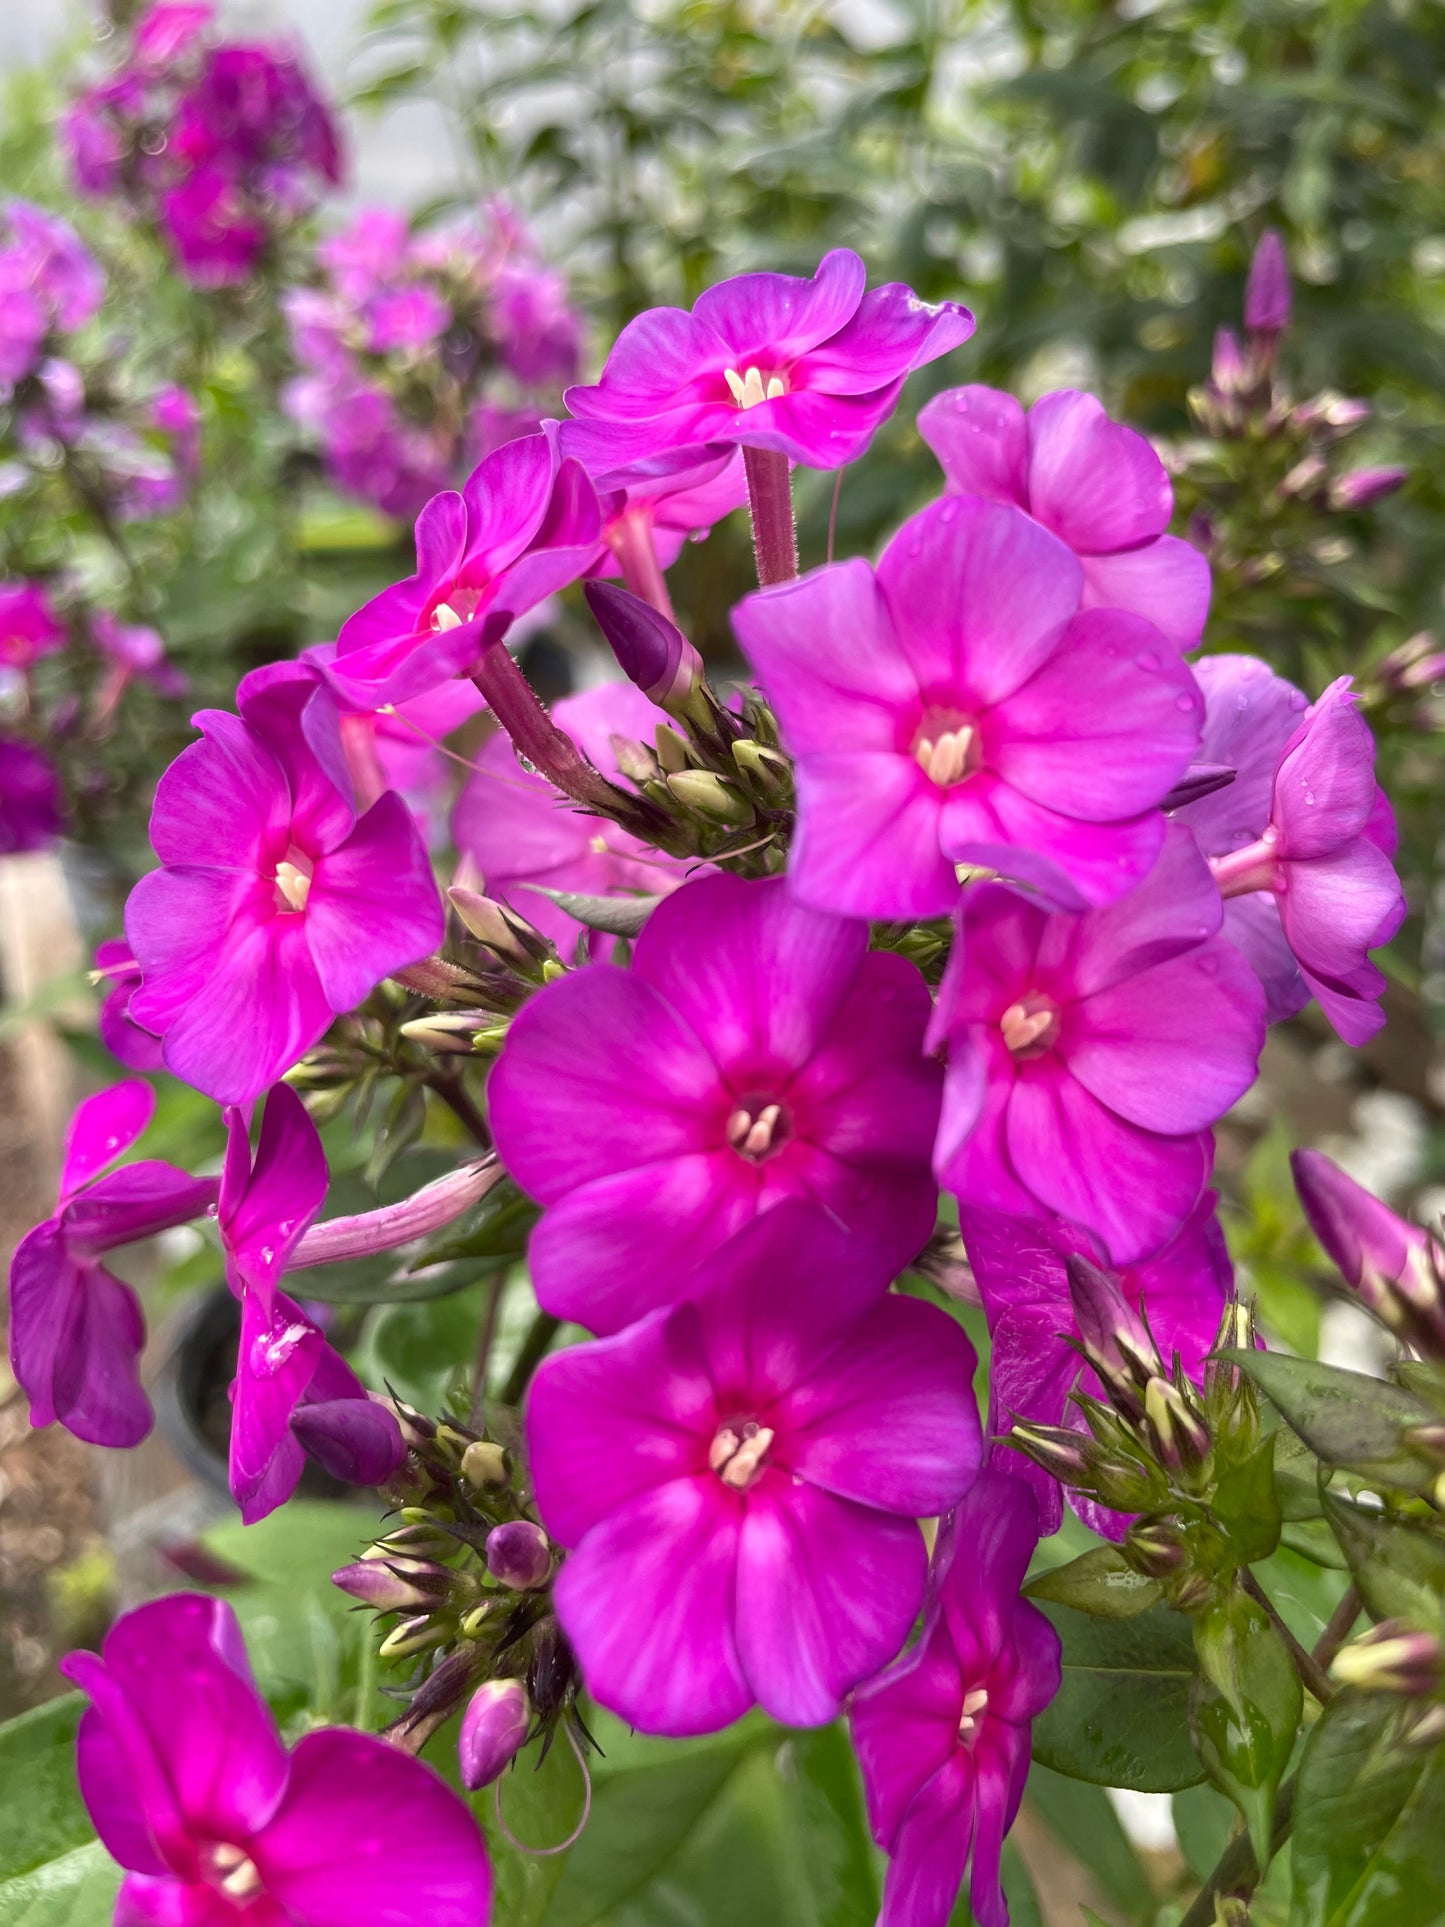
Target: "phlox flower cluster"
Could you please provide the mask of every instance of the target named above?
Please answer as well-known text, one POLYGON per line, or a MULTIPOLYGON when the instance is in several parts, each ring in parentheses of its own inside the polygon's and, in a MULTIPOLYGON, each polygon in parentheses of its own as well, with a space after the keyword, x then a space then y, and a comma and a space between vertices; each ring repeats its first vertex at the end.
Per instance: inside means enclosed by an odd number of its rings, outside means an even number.
POLYGON ((290 289, 283 297, 293 352, 303 372, 285 390, 284 406, 317 440, 328 473, 337 486, 390 514, 410 519, 494 447, 537 428, 577 369, 583 327, 561 275, 544 264, 514 213, 499 201, 447 226, 412 234, 404 217, 384 208, 365 209, 315 251, 320 284, 290 289))
MULTIPOLYGON (((144 1423, 135 1303, 98 1260, 114 1244, 213 1206, 241 1319, 231 1483, 247 1519, 289 1494, 306 1453, 360 1484, 442 1465, 450 1497, 508 1484, 516 1507, 489 1533, 446 1511, 546 1648, 539 1730, 570 1716, 578 1687, 644 1733, 708 1733, 757 1707, 794 1726, 848 1716, 887 1873, 885 1927, 944 1927, 964 1880, 982 1927, 1005 1927, 999 1856, 1030 1766, 1030 1727, 1059 1685, 1058 1639, 1019 1591, 1039 1536, 1060 1521, 1059 1483, 1003 1444, 1014 1423, 1057 1427, 1122 1359, 1198 1379, 1233 1285, 1211 1188, 1215 1125, 1254 1081, 1267 1026, 1313 998, 1348 1042, 1373 1030, 1383 980, 1369 956, 1405 914, 1371 739, 1346 678, 1313 701, 1249 659, 1192 656, 1209 610, 1209 568, 1170 528, 1172 488, 1150 442, 1071 390, 1022 406, 976 385, 937 394, 919 424, 943 464, 938 497, 904 522, 880 556, 795 568, 789 468, 850 462, 894 408, 907 375, 968 338, 968 310, 867 283, 862 262, 839 250, 810 279, 753 273, 631 323, 567 420, 502 443, 417 515, 415 567, 299 661, 255 671, 160 780, 151 831, 159 866, 134 891, 109 973, 104 1035, 126 1063, 167 1068, 225 1106, 228 1149, 218 1184, 161 1169, 149 1217, 125 1203, 138 1180, 83 1160, 16 1264, 14 1362, 36 1414, 110 1443, 144 1423), (583 1333, 537 1365, 521 1409, 520 1474, 497 1443, 405 1413, 406 1438, 281 1285, 288 1269, 386 1248, 461 1209, 504 1171, 537 1212, 527 1251, 543 1340, 565 1320, 583 1333), (329 1076, 356 1021, 403 1052, 445 1051, 425 1075, 480 1138, 485 1155, 403 1206, 317 1226, 328 1177, 316 1130, 286 1075, 329 1076), (721 696, 671 612, 665 570, 747 492, 761 585, 733 613, 755 686, 721 696), (578 581, 627 681, 544 711, 508 651, 520 618, 578 581), (388 788, 406 727, 425 749, 485 700, 492 729, 456 807, 449 929, 423 833, 433 806, 388 788), (994 1341, 985 1436, 963 1326, 922 1282, 947 1192, 994 1341), (435 1009, 394 1029, 394 977, 435 1009)), ((524 1742, 535 1681, 432 1623, 455 1571, 407 1557, 344 1568, 337 1583, 377 1610, 409 1613, 382 1652, 433 1656, 412 1710, 434 1724, 461 1705, 466 1783, 487 1784, 524 1742)), ((254 1812, 199 1817, 180 1796, 115 1824, 130 1882, 243 1883, 297 1920, 286 1819, 321 1733, 273 1768, 254 1812)), ((446 348, 445 271, 397 230, 363 221, 330 256, 351 357, 446 348)), ((1313 1171, 1301 1186, 1357 1288, 1398 1309, 1428 1253, 1313 1171)), ((110 1654, 77 1673, 108 1724, 110 1654)), ((1127 1530, 1123 1503, 1080 1507, 1106 1536, 1127 1530)), ((86 1783, 98 1818, 113 1794, 108 1753, 86 1783)), ((298 298, 294 325, 332 326, 298 298)))
POLYGON ((120 64, 72 103, 62 121, 62 135, 75 187, 85 197, 117 201, 161 233, 181 274, 198 287, 220 288, 245 280, 280 234, 313 208, 321 192, 342 179, 342 155, 331 114, 313 89, 291 45, 219 41, 212 5, 162 2, 144 10, 119 42, 120 64))

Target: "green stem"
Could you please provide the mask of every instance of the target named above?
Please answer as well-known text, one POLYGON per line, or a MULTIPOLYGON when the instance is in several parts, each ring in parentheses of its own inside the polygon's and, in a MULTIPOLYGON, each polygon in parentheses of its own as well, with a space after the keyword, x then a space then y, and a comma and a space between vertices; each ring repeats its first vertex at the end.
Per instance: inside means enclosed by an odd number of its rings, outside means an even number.
MULTIPOLYGON (((1217 1917, 1216 1899, 1221 1896, 1248 1897, 1262 1878, 1247 1831, 1241 1831, 1227 1846, 1211 1874, 1180 1923, 1180 1927, 1213 1927, 1217 1917)), ((1271 1858, 1278 1852, 1292 1830, 1297 1781, 1295 1776, 1282 1784, 1277 1795, 1271 1839, 1271 1858)))
POLYGON ((1293 1635, 1249 1569, 1245 1568, 1240 1575, 1243 1587, 1265 1612, 1285 1645, 1307 1691, 1323 1706, 1333 1698, 1336 1689, 1317 1660, 1293 1635))
POLYGON ((500 1395, 500 1403, 514 1407, 519 1405, 536 1368, 546 1354, 562 1322, 550 1314, 539 1311, 534 1319, 500 1395))
POLYGON ((489 1364, 498 1326, 500 1310, 506 1283, 505 1273, 500 1273, 494 1280, 479 1338, 474 1367, 473 1395, 469 1416, 469 1426, 478 1430, 483 1424, 487 1399, 487 1381, 489 1364))

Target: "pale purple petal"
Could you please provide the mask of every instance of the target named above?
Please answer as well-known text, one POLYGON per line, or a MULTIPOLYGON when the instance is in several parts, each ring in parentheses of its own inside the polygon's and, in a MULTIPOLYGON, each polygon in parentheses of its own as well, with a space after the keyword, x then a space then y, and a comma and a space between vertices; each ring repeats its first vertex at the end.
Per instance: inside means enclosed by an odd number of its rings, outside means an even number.
POLYGON ((1205 697, 1205 722, 1199 750, 1199 760, 1236 769, 1234 783, 1176 812, 1179 819, 1190 826, 1207 856, 1223 855, 1257 841, 1270 821, 1275 773, 1283 751, 1307 707, 1304 695, 1253 656, 1207 656, 1194 665, 1194 674, 1205 697))
POLYGON ((1069 910, 1113 902, 1135 887, 1152 869, 1164 841, 1166 822, 1160 811, 1150 810, 1129 820, 1103 824, 1087 823, 1040 805, 1006 784, 983 777, 958 788, 945 806, 942 834, 944 849, 953 860, 996 869, 1037 891, 1051 903, 1069 910), (977 829, 965 835, 963 827, 974 791, 985 798, 997 828, 996 838, 977 829))
POLYGON ((414 822, 399 794, 388 790, 361 819, 344 844, 317 861, 303 917, 307 943, 322 991, 334 1012, 348 1011, 361 1002, 384 976, 431 953, 441 944, 445 922, 430 863, 414 822))
POLYGON ((1028 440, 1024 409, 1014 396, 982 385, 968 385, 936 395, 920 411, 917 424, 920 435, 936 455, 952 491, 1006 503, 1027 510, 1028 440))
POLYGON ((1172 510, 1172 489, 1162 463, 1148 440, 1130 428, 1110 421, 1097 397, 1067 389, 1044 397, 1031 408, 1027 422, 1030 446, 1029 503, 1030 511, 1078 552, 1104 553, 1136 546, 1164 533, 1172 510))
POLYGON ((1266 1019, 1271 1025, 1296 1014, 1309 1000, 1310 994, 1281 925, 1277 898, 1273 892, 1254 892, 1225 902, 1222 934, 1242 953, 1260 980, 1266 996, 1266 1019))
POLYGON ((196 865, 212 870, 233 869, 255 877, 284 857, 290 819, 290 793, 282 767, 260 737, 237 717, 220 711, 203 711, 192 720, 204 731, 204 739, 187 747, 159 779, 150 827, 151 841, 162 863, 196 865))
POLYGON ((1119 610, 1093 610, 1073 618, 1047 661, 1020 687, 982 719, 984 760, 1002 779, 1034 801, 1087 821, 1115 823, 1158 804, 1186 769, 1199 744, 1204 705, 1191 673, 1153 625, 1119 610))
POLYGON ((1222 909, 1218 889, 1189 831, 1171 824, 1156 863, 1140 885, 1118 901, 1075 922, 1054 918, 1043 933, 1038 958, 1040 969, 1056 976, 1073 996, 1086 997, 1110 988, 1213 937, 1221 927, 1222 909))
POLYGON ((491 1875, 481 1831, 464 1803, 429 1766, 376 1737, 341 1728, 304 1735, 292 1755, 290 1782, 279 1810, 254 1844, 255 1862, 268 1892, 291 1919, 315 1927, 418 1927, 483 1927, 490 1909, 491 1875))
POLYGON ((737 1643, 748 1681, 765 1709, 788 1725, 820 1725, 835 1717, 843 1694, 898 1653, 922 1601, 928 1561, 921 1533, 914 1520, 889 1516, 771 1473, 747 1493, 737 1555, 737 1643))
POLYGON ((948 497, 913 516, 888 544, 878 565, 878 581, 901 645, 922 687, 965 697, 970 705, 989 708, 1020 687, 1051 655, 1059 629, 1078 609, 1082 578, 1078 560, 1062 543, 1017 509, 971 498, 948 497))
POLYGON ((66 1133, 59 1196, 62 1204, 138 1139, 153 1117, 156 1101, 154 1089, 142 1080, 131 1078, 85 1099, 74 1112, 66 1133))
POLYGON ((1275 780, 1271 818, 1281 835, 1281 855, 1289 861, 1329 857, 1362 832, 1371 815, 1377 792, 1374 771, 1375 742, 1350 690, 1350 677, 1341 677, 1324 692, 1286 746, 1275 780))
MULTIPOLYGON (((279 915, 233 936, 219 955, 213 955, 212 972, 203 989, 168 1025, 163 1045, 166 1068, 222 1103, 247 1103, 291 1068, 324 1033, 333 1015, 306 946, 305 917, 279 915)), ((132 939, 143 933, 133 924, 132 939)))
POLYGON ((659 1310, 616 1337, 561 1352, 542 1362, 528 1392, 526 1413, 529 1461, 539 1511, 552 1537, 571 1548, 619 1506, 660 1485, 707 1471, 707 1450, 718 1423, 714 1390, 701 1349, 696 1314, 659 1310))
POLYGON ((681 1736, 716 1731, 740 1717, 755 1699, 736 1649, 734 1596, 743 1505, 740 1499, 710 1473, 701 1478, 676 1480, 629 1502, 592 1530, 563 1564, 555 1586, 556 1608, 591 1691, 598 1702, 644 1732, 681 1736))
POLYGON ((1187 541, 1167 534, 1138 548, 1108 554, 1080 556, 1083 569, 1083 609, 1110 607, 1128 611, 1153 623, 1171 644, 1183 651, 1192 650, 1200 640, 1208 614, 1212 590, 1210 566, 1204 555, 1187 541))
POLYGON ((944 796, 907 754, 844 751, 806 756, 797 765, 798 824, 790 852, 789 883, 801 901, 856 917, 929 918, 949 915, 958 898, 958 883, 953 863, 941 851, 939 841, 944 796))
POLYGON ((1366 952, 1381 941, 1381 927, 1396 928, 1404 904, 1399 882, 1389 858, 1361 835, 1326 857, 1286 865, 1286 888, 1276 899, 1284 933, 1298 962, 1308 974, 1327 979, 1348 977, 1366 961, 1366 952))

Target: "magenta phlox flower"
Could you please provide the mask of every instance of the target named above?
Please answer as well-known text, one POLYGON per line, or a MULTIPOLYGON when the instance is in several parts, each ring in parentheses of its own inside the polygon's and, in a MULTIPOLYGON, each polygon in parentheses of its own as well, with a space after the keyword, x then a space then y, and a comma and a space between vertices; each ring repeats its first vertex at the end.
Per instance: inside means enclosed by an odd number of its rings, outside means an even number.
POLYGON ((66 831, 67 813, 58 771, 50 758, 34 744, 0 735, 0 856, 47 849, 54 845, 66 831))
POLYGON ((788 1725, 815 1725, 835 1717, 842 1694, 897 1653, 922 1600, 927 1560, 917 1520, 947 1510, 971 1485, 981 1445, 971 1385, 975 1356, 960 1327, 934 1305, 886 1292, 888 1273, 871 1251, 811 1204, 793 1200, 755 1221, 707 1262, 694 1300, 655 1311, 618 1336, 559 1352, 540 1366, 527 1399, 527 1440, 539 1512, 553 1538, 571 1549, 556 1581, 555 1604, 593 1696, 645 1732, 683 1734, 715 1731, 758 1702, 788 1725))
POLYGON ((193 1178, 170 1164, 144 1159, 109 1172, 105 1169, 142 1135, 155 1109, 155 1093, 142 1081, 122 1082, 82 1102, 68 1128, 56 1214, 26 1235, 15 1252, 10 1271, 10 1358, 15 1377, 30 1399, 32 1425, 60 1423, 78 1437, 103 1446, 134 1446, 151 1430, 151 1405, 140 1384, 138 1362, 146 1330, 135 1293, 99 1262, 105 1253, 196 1218, 215 1205, 216 1180, 193 1178))
POLYGON ((1395 847, 1393 816, 1374 775, 1374 742, 1346 678, 1339 679, 1309 708, 1302 694, 1254 658, 1218 655, 1197 665, 1207 704, 1203 757, 1236 767, 1234 784, 1177 812, 1204 848, 1226 902, 1225 932, 1250 960, 1266 989, 1271 1020, 1296 1012, 1312 993, 1346 1043, 1366 1042, 1385 1020, 1378 1001, 1386 981, 1367 953, 1393 936, 1405 914, 1406 903, 1390 857, 1395 847))
POLYGON ((372 1485, 387 1479, 405 1455, 399 1428, 392 1412, 369 1399, 363 1385, 297 1305, 279 1290, 279 1281, 325 1199, 329 1175, 319 1136, 300 1098, 285 1084, 269 1091, 253 1163, 246 1118, 235 1106, 226 1111, 227 1147, 217 1209, 228 1282, 241 1301, 242 1319, 230 1447, 230 1486, 247 1524, 264 1516, 289 1497, 300 1477, 307 1449, 340 1478, 372 1485))
POLYGON ((585 572, 596 558, 600 541, 600 518, 595 490, 578 462, 558 459, 554 438, 538 434, 505 445, 481 462, 460 494, 449 491, 434 497, 416 521, 417 574, 378 595, 342 626, 329 676, 344 698, 363 704, 412 698, 475 666, 486 649, 500 641, 512 621, 585 572))
POLYGON ((850 1730, 861 1765, 873 1835, 890 1859, 878 1927, 946 1927, 971 1858, 970 1917, 982 1927, 1007 1927, 1009 1913, 1000 1882, 1001 1846, 1017 1814, 1031 1761, 1031 1725, 1060 1689, 1061 1673, 1059 1639, 1042 1612, 1018 1595, 1038 1535, 1031 1492, 1022 1482, 999 1471, 983 1472, 938 1536, 923 1635, 902 1661, 856 1691, 850 1707, 850 1730))
POLYGON ((84 325, 100 307, 105 285, 104 273, 70 224, 25 201, 11 200, 0 211, 0 385, 7 389, 40 367, 50 331, 72 332, 84 325))
POLYGON ((105 941, 95 951, 96 972, 105 987, 97 1022, 100 1038, 112 1055, 129 1069, 146 1072, 163 1069, 160 1039, 137 1024, 130 1014, 130 1000, 141 983, 141 973, 127 942, 122 938, 105 941))
POLYGON ((132 52, 137 63, 144 66, 165 67, 177 61, 199 43, 214 23, 215 7, 210 4, 189 4, 180 2, 157 4, 145 11, 133 27, 132 52))
POLYGON ((140 880, 127 903, 126 932, 144 979, 130 1006, 134 1020, 162 1037, 166 1066, 222 1103, 245 1103, 276 1081, 317 1041, 335 1015, 353 1009, 387 974, 432 952, 441 940, 445 920, 425 849, 402 798, 388 791, 359 818, 353 804, 335 704, 304 664, 278 664, 247 676, 238 693, 240 716, 205 710, 195 720, 203 735, 160 778, 150 832, 162 867, 140 880))
POLYGON ((630 969, 595 963, 552 984, 522 1007, 489 1082, 490 1115, 499 1155, 519 1184, 546 1207, 529 1245, 533 1280, 544 1307, 600 1331, 613 1331, 684 1291, 686 1275, 732 1234, 789 1198, 807 1198, 832 1214, 892 1272, 916 1255, 934 1228, 937 1193, 929 1167, 942 1072, 921 1053, 931 1000, 916 967, 897 954, 869 951, 867 926, 798 904, 782 879, 755 882, 717 875, 690 882, 659 904, 636 941, 630 969))
POLYGON ((309 1731, 289 1755, 253 1680, 235 1611, 219 1599, 176 1593, 124 1614, 106 1635, 101 1653, 72 1652, 61 1669, 92 1701, 78 1728, 77 1769, 83 1799, 106 1849, 126 1871, 114 1918, 125 1927, 407 1927, 487 1927, 492 1881, 481 1834, 463 1802, 426 1764, 375 1736, 344 1728, 309 1731))
POLYGON ((503 363, 524 389, 555 389, 576 378, 581 354, 583 329, 581 317, 571 303, 566 277, 534 257, 529 237, 514 227, 513 233, 522 246, 510 248, 498 268, 488 295, 491 317, 503 363))
POLYGON ((1029 409, 1005 392, 971 384, 934 396, 919 413, 919 432, 938 457, 952 491, 1011 504, 1029 514, 1076 551, 1083 570, 1082 608, 1116 607, 1145 618, 1182 650, 1196 646, 1202 633, 1210 601, 1210 568, 1204 556, 1189 543, 1166 533, 1173 507, 1172 488, 1161 460, 1146 437, 1108 417, 1096 396, 1067 389, 1044 396, 1029 409))
MULTIPOLYGON (((1166 1364, 1177 1351, 1186 1374, 1197 1380, 1216 1335, 1233 1274, 1212 1191, 1204 1192, 1175 1234, 1160 1249, 1124 1266, 1114 1267, 1104 1246, 1085 1229, 1062 1218, 1015 1218, 991 1209, 966 1207, 960 1211, 960 1228, 989 1323, 991 1339, 988 1434, 996 1439, 1007 1433, 1013 1419, 1051 1425, 1072 1422, 1069 1394, 1077 1387, 1100 1396, 1100 1385, 1071 1342, 1084 1338, 1070 1286, 1068 1259, 1076 1255, 1099 1269, 1118 1295, 1120 1316, 1143 1322, 1166 1364)), ((1006 1447, 994 1446, 990 1460, 1033 1487, 1043 1535, 1057 1531, 1061 1516, 1060 1487, 1049 1474, 1006 1447)), ((1070 1504, 1096 1529, 1119 1538, 1127 1522, 1070 1492, 1070 1504)))
POLYGON ((1250 263, 1244 299, 1245 328, 1252 334, 1277 337, 1288 327, 1292 306, 1292 292, 1285 246, 1278 230, 1266 229, 1261 236, 1250 263))
POLYGON ((194 167, 180 184, 168 190, 161 200, 161 214, 179 265, 186 278, 200 288, 217 288, 237 284, 251 272, 265 245, 269 229, 260 212, 254 212, 242 186, 224 165, 213 162, 194 167))
MULTIPOLYGON (((701 540, 717 522, 747 501, 747 485, 741 450, 734 448, 678 449, 662 455, 593 473, 601 504, 603 536, 608 550, 598 568, 598 574, 632 576, 635 556, 653 554, 660 569, 671 568, 688 539, 701 540)), ((563 422, 559 429, 559 445, 566 454, 578 424, 563 422)))
POLYGON ((0 583, 0 670, 28 671, 37 660, 64 647, 67 637, 66 626, 55 610, 45 585, 39 582, 0 583))
MULTIPOLYGON (((500 731, 489 738, 475 758, 475 770, 458 799, 453 818, 454 846, 479 867, 487 894, 506 903, 571 955, 584 927, 533 885, 587 895, 661 895, 676 889, 692 865, 654 850, 609 820, 576 809, 542 775, 522 769, 509 738, 500 731)), ((603 775, 625 787, 613 742, 619 738, 649 744, 668 717, 629 682, 603 685, 555 703, 550 714, 603 775)), ((609 954, 610 945, 594 933, 588 940, 593 958, 609 954)))
POLYGON ((104 722, 113 716, 128 687, 135 681, 144 681, 167 699, 180 699, 189 687, 189 680, 183 671, 167 660, 163 639, 157 630, 146 625, 123 623, 109 611, 96 611, 91 620, 91 636, 105 660, 105 670, 95 699, 97 717, 104 722))
POLYGON ((344 229, 323 239, 316 248, 317 258, 343 302, 354 308, 363 305, 379 290, 391 285, 402 273, 407 256, 410 224, 405 214, 390 208, 370 206, 359 209, 344 229))
POLYGON ((775 709, 796 763, 798 826, 790 857, 790 881, 803 900, 852 915, 907 918, 947 915, 958 898, 958 865, 995 868, 1072 907, 1109 902, 1149 872, 1164 838, 1159 803, 1184 772, 1198 744, 1204 706, 1186 664, 1151 624, 1120 609, 1080 609, 1081 565, 1064 543, 1015 508, 956 496, 934 504, 903 525, 874 569, 854 558, 747 597, 734 612, 734 628, 775 709))
POLYGON ((931 1037, 949 1040, 949 1063, 934 1169, 963 1204, 1029 1217, 1052 1212, 1073 1219, 1099 1237, 1118 1264, 1129 1264, 1162 1245, 1189 1216, 1210 1174, 1213 1124, 1252 1084, 1264 1038, 1264 999, 1255 976, 1235 949, 1218 935, 1222 907, 1207 866, 1189 834, 1175 825, 1149 879, 1116 904, 1078 916, 1047 912, 998 883, 971 886, 964 892, 957 939, 939 998, 931 1037))
POLYGON ((711 442, 775 451, 809 466, 831 470, 857 458, 893 409, 908 374, 969 339, 974 317, 957 302, 926 303, 901 283, 866 290, 866 268, 856 253, 840 248, 827 254, 811 279, 766 272, 738 275, 705 291, 690 312, 666 307, 649 310, 626 325, 613 347, 598 384, 567 390, 566 405, 586 426, 574 429, 571 449, 595 471, 711 442))

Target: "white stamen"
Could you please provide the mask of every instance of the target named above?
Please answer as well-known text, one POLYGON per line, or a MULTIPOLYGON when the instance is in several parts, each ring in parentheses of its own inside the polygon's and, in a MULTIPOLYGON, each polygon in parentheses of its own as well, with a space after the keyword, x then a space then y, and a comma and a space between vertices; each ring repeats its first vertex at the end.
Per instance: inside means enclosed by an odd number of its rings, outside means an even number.
POLYGON ((1008 1007, 1000 1020, 1000 1027, 1006 1047, 1012 1053, 1016 1054, 1028 1048, 1046 1035, 1056 1023, 1057 1014, 1050 1006, 1029 1012, 1023 1003, 1016 1003, 1008 1007))
POLYGON ((462 625, 464 618, 447 602, 441 602, 433 612, 431 620, 431 626, 434 632, 446 631, 462 625))
POLYGON ((720 1428, 709 1451, 709 1465, 726 1484, 739 1491, 748 1489, 760 1476, 764 1460, 775 1436, 773 1429, 749 1421, 743 1426, 741 1436, 731 1427, 720 1428))
POLYGON ((967 1741, 972 1739, 977 1729, 979 1718, 987 1709, 989 1698, 988 1689, 980 1687, 971 1690, 965 1695, 962 1705, 958 1731, 961 1740, 967 1741))
POLYGON ((768 1103, 755 1115, 745 1107, 740 1107, 729 1116, 725 1129, 727 1141, 741 1155, 754 1161, 761 1160, 774 1148, 774 1137, 783 1112, 779 1103, 768 1103))
POLYGON ((951 787, 967 774, 971 750, 976 733, 973 724, 963 724, 956 728, 943 732, 937 738, 921 737, 915 747, 915 758, 927 777, 941 788, 951 787))
POLYGON ((283 860, 277 863, 275 875, 276 887, 290 909, 299 912, 306 909, 312 879, 310 871, 289 860, 283 860))
POLYGON ((742 375, 736 368, 726 368, 723 372, 731 394, 739 409, 748 409, 764 402, 780 398, 788 392, 784 378, 778 375, 769 376, 765 382, 762 373, 756 366, 750 365, 742 375))
POLYGON ((218 1883, 221 1890, 234 1899, 246 1900, 261 1890, 261 1879, 255 1864, 240 1848, 230 1844, 218 1844, 212 1851, 211 1859, 215 1872, 221 1876, 218 1883))

